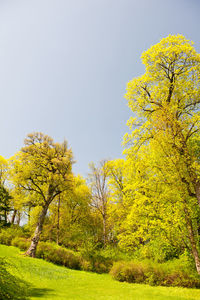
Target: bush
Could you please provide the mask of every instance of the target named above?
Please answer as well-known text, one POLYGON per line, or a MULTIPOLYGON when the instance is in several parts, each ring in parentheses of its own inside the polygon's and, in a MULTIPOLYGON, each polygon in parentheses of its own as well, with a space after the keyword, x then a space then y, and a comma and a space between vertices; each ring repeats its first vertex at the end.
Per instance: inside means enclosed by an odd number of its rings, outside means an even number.
POLYGON ((37 248, 36 257, 45 259, 46 260, 59 265, 63 265, 66 267, 73 269, 81 269, 81 262, 79 256, 72 251, 56 245, 51 243, 41 242, 40 241, 37 248))
POLYGON ((16 237, 11 241, 11 245, 17 247, 21 250, 25 251, 27 248, 28 250, 28 248, 30 244, 30 240, 25 239, 25 238, 20 237, 16 237))
POLYGON ((114 262, 119 261, 131 261, 129 260, 133 259, 133 253, 128 253, 123 251, 117 247, 115 246, 109 245, 105 248, 101 249, 98 250, 99 255, 104 256, 102 257, 108 258, 114 262))
POLYGON ((95 272, 98 273, 108 273, 112 267, 113 263, 113 260, 109 257, 102 254, 101 251, 92 249, 90 250, 86 250, 85 248, 81 253, 81 258, 82 270, 95 272))
POLYGON ((83 259, 85 258, 80 257, 81 265, 81 270, 88 271, 88 272, 92 272, 93 271, 93 267, 91 262, 88 260, 83 259))
POLYGON ((24 238, 28 236, 29 234, 29 233, 25 231, 22 227, 15 225, 14 225, 7 228, 1 228, 0 233, 0 244, 2 244, 10 246, 13 239, 17 237, 24 237, 24 238))
POLYGON ((122 262, 115 263, 110 272, 113 278, 119 281, 125 281, 131 283, 146 283, 151 285, 174 286, 179 286, 191 288, 200 288, 200 278, 198 278, 196 274, 192 273, 188 270, 187 271, 179 265, 178 267, 177 259, 174 264, 174 262, 163 264, 153 263, 149 261, 139 262, 140 261, 122 262), (176 270, 174 267, 175 264, 176 270))
POLYGON ((145 282, 146 277, 145 274, 143 267, 140 263, 132 262, 117 262, 112 268, 110 272, 113 278, 119 281, 126 281, 130 283, 138 283, 145 282))

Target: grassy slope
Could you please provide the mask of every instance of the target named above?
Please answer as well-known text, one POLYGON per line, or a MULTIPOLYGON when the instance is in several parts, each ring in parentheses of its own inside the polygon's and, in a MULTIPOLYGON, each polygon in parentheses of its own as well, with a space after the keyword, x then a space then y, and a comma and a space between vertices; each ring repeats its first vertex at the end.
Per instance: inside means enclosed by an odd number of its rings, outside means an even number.
POLYGON ((179 288, 152 287, 145 285, 122 283, 112 280, 108 274, 99 275, 97 274, 80 271, 70 270, 66 268, 57 266, 39 259, 34 259, 22 256, 17 248, 0 245, 0 256, 9 257, 10 262, 16 266, 11 268, 12 273, 21 277, 22 279, 31 284, 31 295, 30 299, 47 299, 58 300, 67 299, 80 300, 78 299, 93 300, 101 299, 110 300, 110 299, 117 300, 128 300, 132 299, 137 300, 160 300, 162 299, 171 300, 200 299, 200 290, 179 288))

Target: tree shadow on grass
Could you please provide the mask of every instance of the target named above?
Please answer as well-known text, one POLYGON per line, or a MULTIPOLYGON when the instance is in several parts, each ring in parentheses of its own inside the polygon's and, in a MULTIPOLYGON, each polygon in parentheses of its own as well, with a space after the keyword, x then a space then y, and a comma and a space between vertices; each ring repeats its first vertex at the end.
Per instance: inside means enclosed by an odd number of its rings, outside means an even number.
POLYGON ((29 287, 28 293, 27 297, 28 295, 27 300, 30 297, 42 297, 42 296, 47 294, 52 296, 54 295, 53 291, 54 291, 53 289, 43 288, 39 288, 29 287))
POLYGON ((43 288, 37 288, 35 287, 31 284, 22 279, 17 276, 15 276, 8 271, 9 264, 7 263, 5 259, 1 258, 0 259, 0 300, 6 300, 10 299, 15 300, 27 300, 31 298, 29 297, 37 297, 39 298, 46 294, 49 294, 53 296, 53 289, 43 288))

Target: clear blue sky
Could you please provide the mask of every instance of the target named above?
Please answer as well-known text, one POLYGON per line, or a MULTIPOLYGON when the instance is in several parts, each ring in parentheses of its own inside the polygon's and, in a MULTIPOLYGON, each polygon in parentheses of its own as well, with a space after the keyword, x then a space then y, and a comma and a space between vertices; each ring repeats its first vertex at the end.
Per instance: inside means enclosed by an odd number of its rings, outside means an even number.
POLYGON ((196 50, 200 53, 200 1, 195 0, 67 0, 0 0, 0 99, 1 103, 0 126, 0 154, 8 158, 20 149, 26 134, 35 131, 41 131, 51 136, 57 141, 61 142, 65 137, 72 148, 77 163, 73 166, 75 173, 80 173, 85 176, 88 171, 88 163, 92 161, 97 162, 102 159, 122 157, 122 137, 127 130, 126 123, 131 114, 123 97, 125 92, 127 82, 133 78, 143 73, 144 68, 140 60, 141 53, 167 35, 179 33, 194 41, 196 50))

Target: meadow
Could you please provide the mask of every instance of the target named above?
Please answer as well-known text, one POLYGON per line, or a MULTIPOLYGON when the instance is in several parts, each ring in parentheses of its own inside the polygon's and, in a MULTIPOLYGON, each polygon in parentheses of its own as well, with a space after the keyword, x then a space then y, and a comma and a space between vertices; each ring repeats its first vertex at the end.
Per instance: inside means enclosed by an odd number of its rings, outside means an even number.
POLYGON ((163 287, 156 287, 140 284, 121 283, 113 280, 109 274, 98 274, 82 271, 71 270, 64 267, 58 266, 40 259, 35 259, 24 256, 22 252, 17 248, 10 246, 0 245, 0 257, 4 257, 7 259, 10 273, 23 281, 22 299, 26 297, 29 299, 41 299, 62 300, 66 299, 73 300, 95 300, 99 299, 112 300, 127 300, 131 299, 138 300, 173 300, 200 299, 200 290, 194 289, 163 287))

